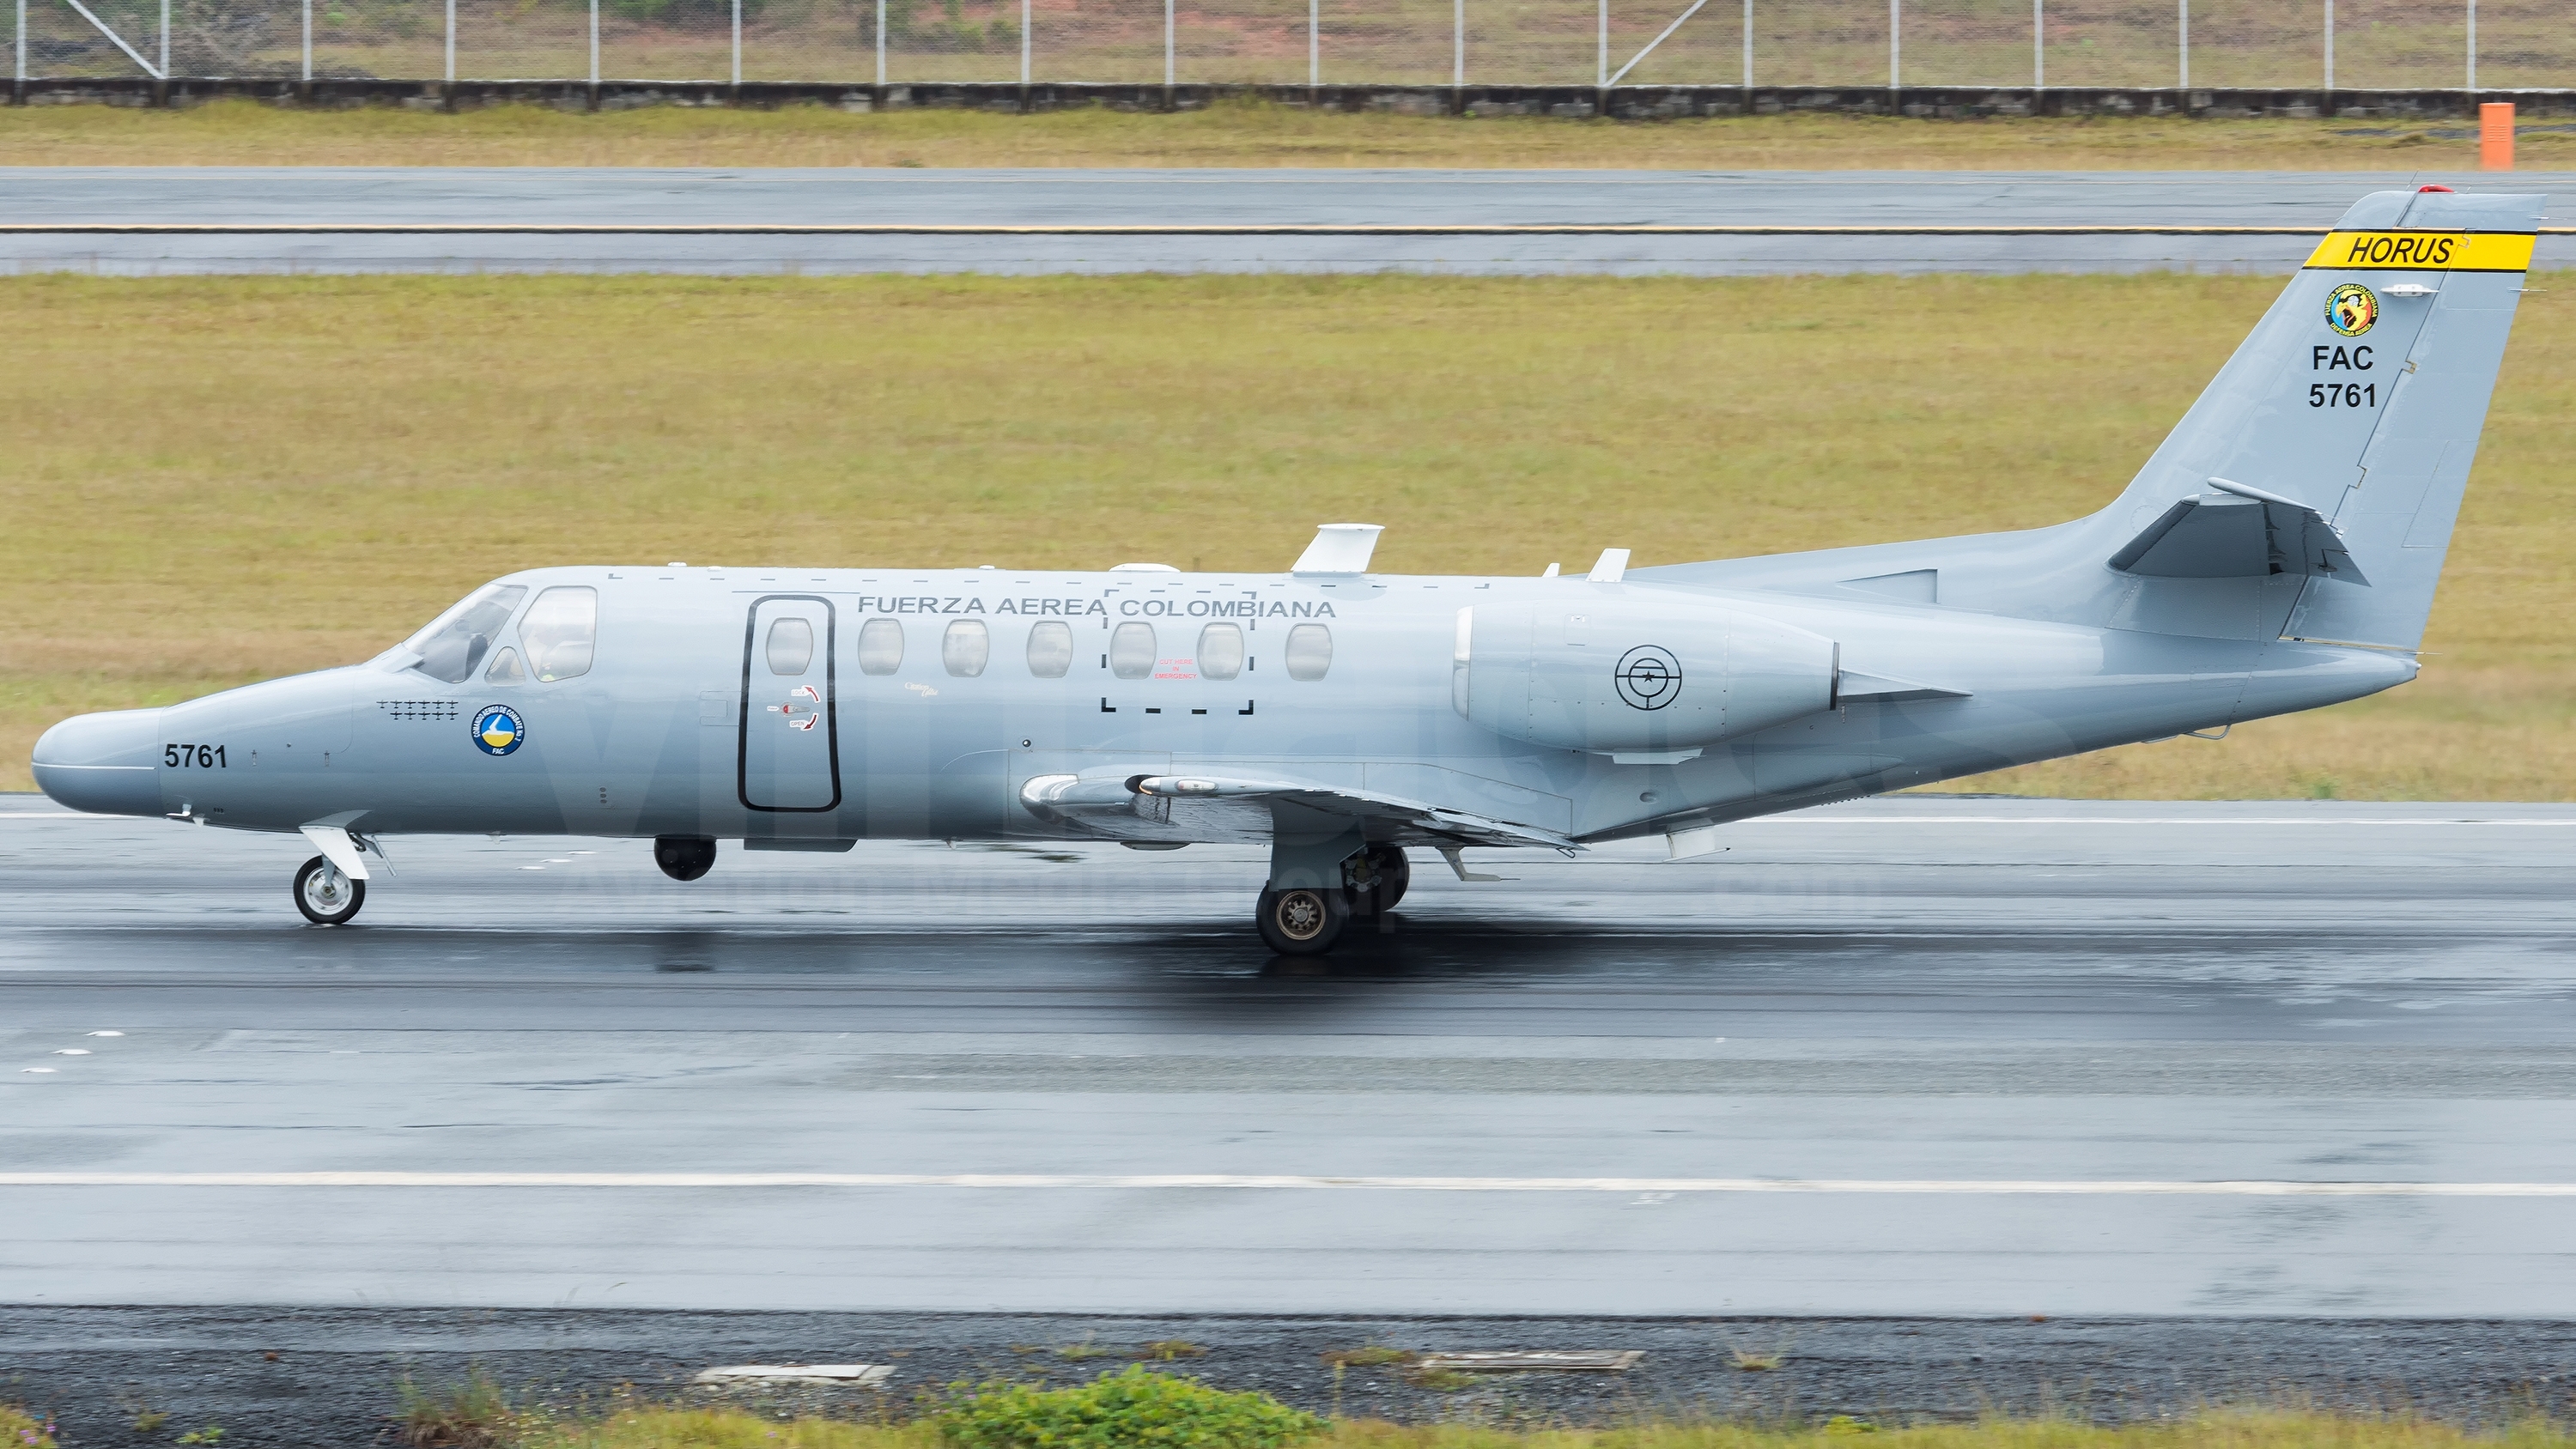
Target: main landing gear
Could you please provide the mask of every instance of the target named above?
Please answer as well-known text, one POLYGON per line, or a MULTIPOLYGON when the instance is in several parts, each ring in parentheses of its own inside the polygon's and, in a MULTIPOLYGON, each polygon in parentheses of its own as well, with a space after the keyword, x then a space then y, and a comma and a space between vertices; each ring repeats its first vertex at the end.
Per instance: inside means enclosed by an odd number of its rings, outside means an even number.
POLYGON ((1351 920, 1377 921, 1394 908, 1409 886, 1410 865, 1400 846, 1366 844, 1353 829, 1319 839, 1304 839, 1282 832, 1274 835, 1272 879, 1258 899, 1256 922, 1264 942, 1278 955, 1315 955, 1330 951, 1351 920))
POLYGON ((322 925, 342 925, 354 917, 363 905, 366 897, 366 882, 351 877, 324 856, 317 855, 303 864, 294 875, 292 890, 293 899, 300 912, 311 922, 322 925))

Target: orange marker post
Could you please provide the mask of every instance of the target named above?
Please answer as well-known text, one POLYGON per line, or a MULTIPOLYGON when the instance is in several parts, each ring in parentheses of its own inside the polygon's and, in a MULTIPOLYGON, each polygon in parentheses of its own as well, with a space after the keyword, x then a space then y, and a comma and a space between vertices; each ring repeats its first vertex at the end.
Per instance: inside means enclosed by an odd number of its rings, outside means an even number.
POLYGON ((2483 103, 2480 107, 2480 169, 2491 171, 2509 171, 2514 169, 2514 105, 2510 103, 2483 103))

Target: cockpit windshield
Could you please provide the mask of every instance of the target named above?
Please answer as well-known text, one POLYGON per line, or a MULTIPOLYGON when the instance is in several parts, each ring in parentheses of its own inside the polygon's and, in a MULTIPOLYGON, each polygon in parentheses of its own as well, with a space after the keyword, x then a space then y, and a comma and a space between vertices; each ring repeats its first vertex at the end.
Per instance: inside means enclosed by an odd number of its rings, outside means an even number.
POLYGON ((416 669, 445 683, 463 683, 482 663, 495 640, 528 592, 527 586, 494 584, 475 592, 404 643, 401 652, 419 657, 416 669))

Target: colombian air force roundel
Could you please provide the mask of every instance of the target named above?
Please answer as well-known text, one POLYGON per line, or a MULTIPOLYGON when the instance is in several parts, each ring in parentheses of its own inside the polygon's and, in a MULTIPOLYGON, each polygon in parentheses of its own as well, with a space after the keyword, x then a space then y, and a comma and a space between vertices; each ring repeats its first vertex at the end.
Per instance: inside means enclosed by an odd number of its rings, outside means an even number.
POLYGON ((2356 283, 2346 283, 2334 289, 2327 300, 2326 317, 2334 332, 2347 337, 2358 337, 2370 331, 2379 314, 2379 300, 2366 286, 2356 283))
POLYGON ((476 713, 471 729, 472 737, 477 748, 491 756, 506 756, 518 748, 525 738, 525 729, 521 716, 506 706, 494 705, 485 707, 476 713))

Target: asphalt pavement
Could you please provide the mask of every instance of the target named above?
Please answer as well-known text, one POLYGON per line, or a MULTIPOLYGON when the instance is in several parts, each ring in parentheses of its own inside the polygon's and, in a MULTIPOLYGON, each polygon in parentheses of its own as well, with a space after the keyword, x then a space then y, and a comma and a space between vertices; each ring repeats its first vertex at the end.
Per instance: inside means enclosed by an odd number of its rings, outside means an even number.
MULTIPOLYGON (((2384 173, 1573 172, 1478 170, 1079 170, 504 168, 0 168, 0 271, 76 270, 106 273, 616 271, 713 273, 1270 271, 1737 275, 1828 272, 2290 272, 2314 246, 2297 228, 2325 229, 2363 192, 2428 184, 2564 192, 2568 174, 2384 173), (1921 227, 2292 228, 2289 233, 1925 235, 1921 227), (1471 229, 1565 227, 1897 228, 1779 235, 1471 229), (930 233, 709 233, 688 227, 945 227, 930 233), (131 225, 265 228, 254 231, 117 233, 131 225), (646 229, 617 231, 437 231, 489 227, 646 229), (317 226, 388 228, 361 232, 296 231, 317 226), (100 228, 28 233, 24 226, 100 228), (1252 228, 1225 235, 1188 228, 1252 228)), ((2538 265, 2576 265, 2576 238, 2546 237, 2538 265)))
POLYGON ((302 841, 66 814, 19 796, 0 806, 0 1221, 0 1296, 15 1303, 1393 1315, 2262 1315, 2529 1318, 2563 1315, 2576 1285, 2576 925, 2567 908, 2576 808, 2496 805, 2117 804, 1916 796, 1730 826, 1727 853, 1676 863, 1629 844, 1576 856, 1470 851, 1509 883, 1461 883, 1426 858, 1396 922, 1318 963, 1266 959, 1249 925, 1258 851, 876 843, 845 856, 726 855, 702 882, 661 878, 640 841, 402 839, 356 926, 305 927, 286 899, 302 841))

